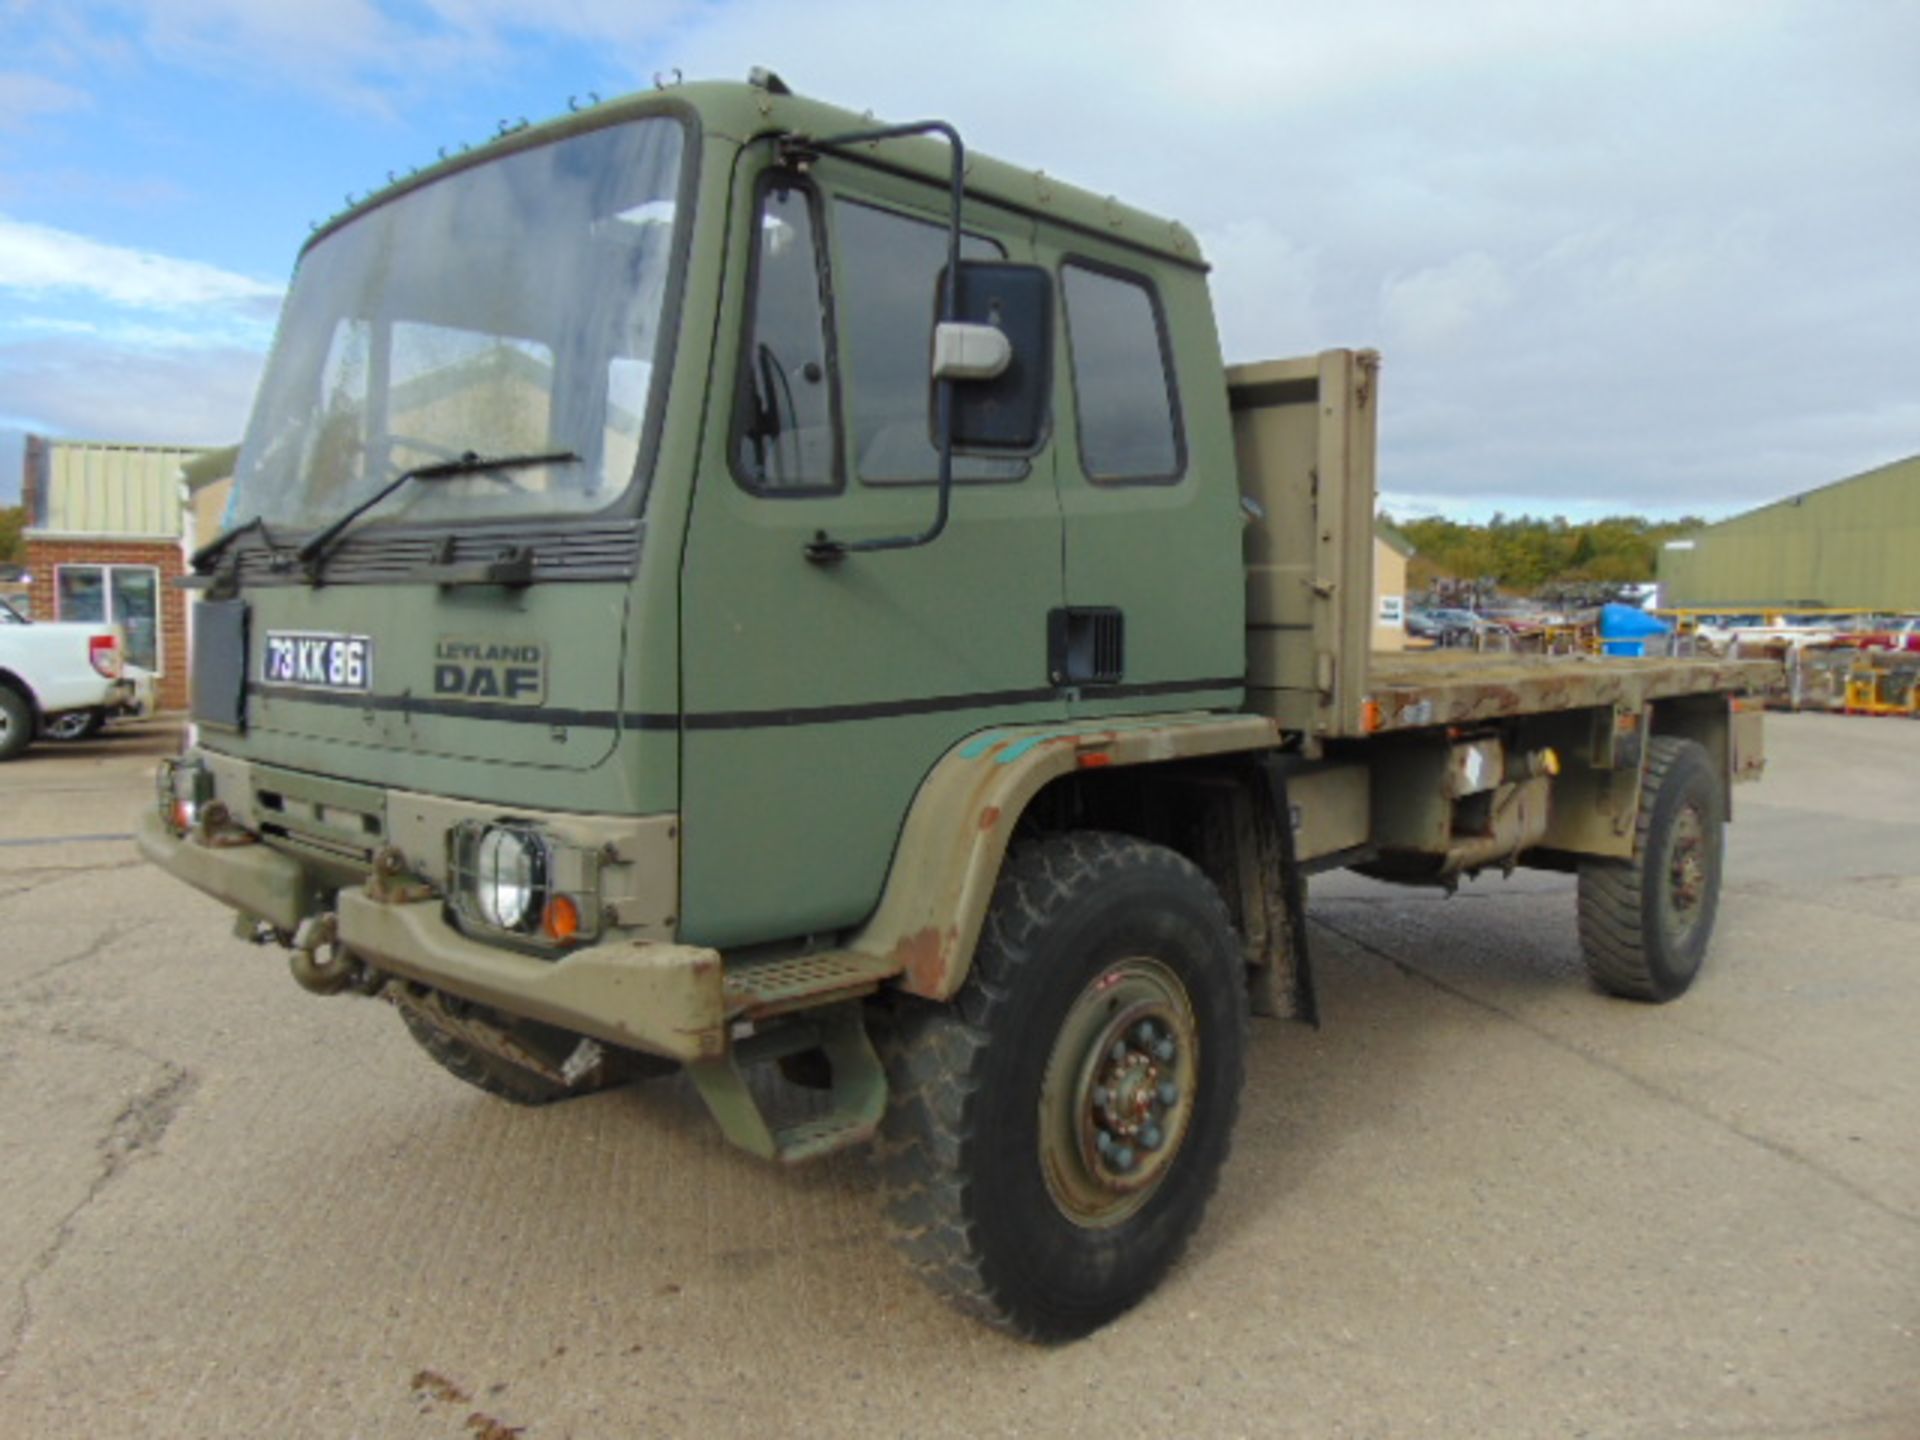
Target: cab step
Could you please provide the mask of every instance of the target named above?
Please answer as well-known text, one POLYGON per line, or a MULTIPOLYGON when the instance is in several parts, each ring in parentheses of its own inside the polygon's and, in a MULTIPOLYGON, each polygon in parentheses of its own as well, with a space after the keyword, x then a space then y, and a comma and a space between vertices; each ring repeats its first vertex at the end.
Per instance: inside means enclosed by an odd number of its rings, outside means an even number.
POLYGON ((854 950, 834 950, 762 961, 728 964, 723 984, 728 1019, 764 1019, 795 1011, 857 998, 872 993, 901 970, 898 964, 881 957, 854 950))
POLYGON ((792 1165, 863 1143, 874 1135, 885 1108, 887 1089, 884 1070, 868 1036, 861 1004, 856 999, 814 1012, 736 1041, 724 1057, 689 1063, 686 1068, 718 1124, 732 1142, 761 1157, 792 1165), (817 1049, 825 1054, 831 1076, 825 1111, 786 1119, 773 1117, 748 1078, 749 1070, 817 1049))

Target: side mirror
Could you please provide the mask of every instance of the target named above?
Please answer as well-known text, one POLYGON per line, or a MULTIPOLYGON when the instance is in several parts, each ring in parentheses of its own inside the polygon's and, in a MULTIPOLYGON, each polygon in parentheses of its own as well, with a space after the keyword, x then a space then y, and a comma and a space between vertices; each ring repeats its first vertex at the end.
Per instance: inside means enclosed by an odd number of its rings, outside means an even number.
POLYGON ((1046 434, 1051 371, 1052 291, 1050 274, 1041 267, 998 261, 961 261, 957 276, 956 321, 935 326, 932 365, 933 382, 952 381, 951 438, 955 450, 1004 455, 1027 454, 1037 449, 1046 434))
POLYGON ((1004 332, 991 325, 953 322, 937 324, 934 330, 933 380, 984 381, 998 378, 1012 361, 1012 347, 1004 332))

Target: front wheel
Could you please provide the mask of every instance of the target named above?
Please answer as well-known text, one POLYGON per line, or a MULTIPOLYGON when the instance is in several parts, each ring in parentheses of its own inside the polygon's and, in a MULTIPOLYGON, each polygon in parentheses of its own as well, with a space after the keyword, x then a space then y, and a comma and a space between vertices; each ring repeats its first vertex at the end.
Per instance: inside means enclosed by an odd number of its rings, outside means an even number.
POLYGON ((945 1299, 1001 1328, 1044 1341, 1086 1335, 1132 1306, 1160 1281, 1200 1221, 1228 1151, 1245 1066, 1246 992, 1240 950, 1219 893, 1194 865, 1170 850, 1121 835, 1078 831, 1032 842, 1011 855, 1000 878, 967 983, 949 1007, 915 1005, 900 1018, 890 1056, 892 1092, 877 1154, 895 1239, 910 1263, 945 1299))
POLYGON ((519 1019, 422 987, 402 987, 389 992, 411 1038, 442 1068, 465 1083, 515 1105, 541 1106, 679 1068, 673 1062, 610 1046, 555 1027, 519 1019))

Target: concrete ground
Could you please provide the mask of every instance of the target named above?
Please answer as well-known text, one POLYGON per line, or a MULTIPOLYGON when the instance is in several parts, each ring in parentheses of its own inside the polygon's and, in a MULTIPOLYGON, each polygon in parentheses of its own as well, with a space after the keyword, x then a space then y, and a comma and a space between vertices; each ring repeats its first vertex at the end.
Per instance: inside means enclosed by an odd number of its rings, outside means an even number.
POLYGON ((1681 1003, 1654 1009, 1600 998, 1579 971, 1570 880, 1546 875, 1474 884, 1451 901, 1340 876, 1314 889, 1325 1029, 1259 1023, 1236 1150, 1204 1230, 1162 1290, 1089 1341, 1050 1351, 1005 1340, 942 1309, 892 1259, 860 1156, 781 1174, 725 1147, 683 1081, 664 1081, 528 1113, 464 1088, 419 1055, 386 1006, 301 993, 277 954, 232 941, 221 909, 136 862, 124 832, 172 735, 156 730, 34 752, 0 774, 0 1431, 33 1437, 851 1435, 1837 1437, 1913 1440, 1920 1424, 1920 724, 1793 715, 1771 720, 1769 778, 1740 792, 1719 933, 1703 979, 1681 1003))

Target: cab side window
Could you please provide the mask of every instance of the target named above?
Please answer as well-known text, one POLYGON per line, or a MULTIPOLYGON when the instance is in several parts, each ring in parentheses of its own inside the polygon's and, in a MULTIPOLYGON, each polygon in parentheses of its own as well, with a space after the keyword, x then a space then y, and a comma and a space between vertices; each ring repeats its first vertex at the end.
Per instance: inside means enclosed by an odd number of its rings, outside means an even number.
POLYGON ((1146 280, 1069 260, 1062 267, 1061 276, 1082 463, 1087 476, 1098 483, 1172 483, 1185 469, 1184 446, 1163 323, 1155 294, 1146 280))
POLYGON ((742 351, 734 428, 734 470, 741 484, 752 492, 777 496, 830 493, 841 488, 825 299, 827 289, 818 238, 818 214, 811 189, 778 176, 762 191, 755 234, 750 318, 742 351))
MULTIPOLYGON (((873 484, 931 482, 937 478, 939 455, 932 436, 930 366, 937 283, 946 263, 947 232, 944 227, 849 200, 837 200, 834 208, 839 260, 838 318, 847 357, 854 465, 860 480, 873 484)), ((1013 480, 1027 473, 1025 461, 955 456, 954 480, 1013 480)), ((1002 247, 980 236, 962 235, 961 254, 964 259, 1004 259, 1002 247)))

